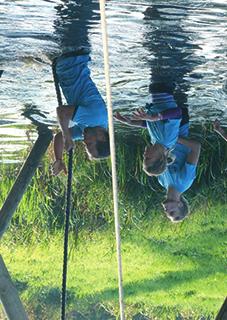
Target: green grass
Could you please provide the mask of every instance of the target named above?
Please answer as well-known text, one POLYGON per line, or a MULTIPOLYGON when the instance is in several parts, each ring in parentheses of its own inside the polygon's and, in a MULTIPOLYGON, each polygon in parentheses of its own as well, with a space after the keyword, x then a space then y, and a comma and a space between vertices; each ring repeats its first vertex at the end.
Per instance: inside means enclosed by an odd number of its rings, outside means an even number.
MULTIPOLYGON (((147 136, 142 132, 141 136, 129 134, 118 134, 117 139, 117 160, 119 191, 119 207, 122 231, 125 295, 127 319, 156 319, 160 320, 171 319, 213 319, 225 298, 224 275, 226 236, 227 189, 226 174, 227 145, 208 130, 203 129, 202 133, 195 130, 195 136, 201 140, 203 145, 197 180, 186 194, 191 206, 192 215, 181 224, 173 225, 167 220, 159 205, 165 194, 154 178, 151 183, 153 190, 149 186, 148 179, 141 169, 142 155, 147 136)), ((68 287, 69 291, 68 302, 69 319, 74 319, 72 313, 78 312, 86 317, 77 315, 79 319, 115 319, 119 313, 114 235, 110 165, 110 161, 94 162, 87 161, 81 146, 77 146, 74 167, 72 213, 70 224, 71 232, 68 287)), ((66 177, 62 176, 53 178, 50 173, 50 155, 46 155, 21 203, 1 244, 1 252, 20 292, 32 319, 59 319, 62 253, 62 239, 64 215, 64 197, 66 177)), ((21 166, 17 165, 1 165, 1 183, 0 204, 2 204, 21 166)))
MULTIPOLYGON (((223 213, 227 210, 227 206, 221 205, 216 207, 199 210, 188 220, 179 225, 172 225, 156 210, 148 218, 138 225, 122 230, 122 248, 124 283, 127 319, 133 319, 134 315, 142 314, 152 319, 176 319, 176 315, 182 319, 203 319, 213 319, 223 301, 226 292, 225 279, 225 250, 226 240, 224 218, 223 213)), ((69 296, 67 309, 69 313, 75 310, 91 319, 111 319, 110 314, 115 319, 118 314, 118 300, 117 279, 114 234, 112 229, 104 227, 97 232, 82 232, 76 242, 72 234, 70 241, 70 251, 68 281, 69 296), (107 318, 101 312, 104 308, 109 311, 107 318), (98 308, 100 313, 94 318, 94 312, 98 313, 98 308)), ((48 243, 32 245, 12 245, 14 239, 8 235, 1 247, 1 252, 21 294, 22 299, 29 310, 30 314, 34 314, 34 319, 55 319, 59 317, 62 261, 62 235, 58 234, 50 238, 48 243)))
MULTIPOLYGON (((28 242, 35 232, 35 238, 41 233, 41 240, 50 234, 62 228, 63 222, 62 209, 64 205, 64 196, 66 181, 64 176, 53 178, 50 173, 51 157, 47 156, 39 168, 14 217, 11 227, 15 233, 23 224, 23 230, 18 238, 28 242)), ((124 223, 131 224, 149 214, 149 210, 157 207, 164 196, 164 192, 154 177, 151 182, 153 191, 150 189, 146 175, 142 171, 142 156, 147 136, 132 135, 129 131, 129 135, 123 134, 117 135, 117 162, 120 203, 124 204, 122 216, 124 223), (139 208, 133 217, 129 212, 131 207, 139 208)), ((77 147, 74 162, 73 197, 73 217, 71 222, 77 229, 88 228, 94 229, 102 223, 109 223, 113 222, 112 211, 112 199, 110 165, 110 161, 96 162, 88 161, 81 145, 77 147)), ((198 178, 186 195, 193 207, 202 202, 205 206, 207 202, 226 202, 227 192, 222 191, 227 190, 226 173, 227 145, 207 129, 199 137, 203 144, 200 163, 198 169, 198 178)), ((0 174, 1 182, 0 205, 2 204, 21 166, 17 165, 2 165, 0 174)))

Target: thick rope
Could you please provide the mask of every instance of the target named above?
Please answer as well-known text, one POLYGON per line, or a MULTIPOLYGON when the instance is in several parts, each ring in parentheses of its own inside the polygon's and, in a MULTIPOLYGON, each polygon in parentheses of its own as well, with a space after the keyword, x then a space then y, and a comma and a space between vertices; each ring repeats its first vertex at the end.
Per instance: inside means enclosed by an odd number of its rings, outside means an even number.
MULTIPOLYGON (((68 153, 68 177, 67 181, 66 200, 65 221, 64 241, 63 258, 62 284, 61 308, 61 320, 65 320, 66 298, 67 273, 68 250, 68 246, 69 226, 70 210, 71 204, 72 179, 73 163, 73 149, 71 149, 68 153)), ((52 69, 53 73, 55 88, 58 102, 58 106, 62 106, 62 98, 58 79, 56 71, 56 60, 55 60, 52 65, 52 69)))
POLYGON ((69 225, 70 212, 71 198, 72 182, 73 154, 73 149, 71 149, 68 154, 68 176, 67 183, 66 202, 65 223, 64 241, 63 262, 62 283, 62 303, 61 316, 61 320, 65 320, 65 315, 66 295, 67 274, 67 270, 68 250, 68 245, 69 225))
POLYGON ((62 106, 62 100, 60 88, 58 79, 56 71, 56 65, 57 59, 55 59, 52 64, 52 69, 54 81, 56 94, 58 103, 58 106, 62 106))
POLYGON ((111 157, 112 173, 113 196, 114 204, 115 227, 116 241, 117 254, 118 266, 118 271, 119 293, 120 317, 123 320, 125 319, 124 311, 123 294, 123 284, 122 267, 121 250, 120 227, 120 222, 118 210, 118 188, 117 181, 116 160, 115 141, 114 136, 113 113, 111 94, 110 74, 109 59, 108 41, 107 28, 105 6, 105 0, 99 0, 100 4, 101 21, 102 29, 103 40, 104 62, 107 98, 108 116, 110 144, 111 157))

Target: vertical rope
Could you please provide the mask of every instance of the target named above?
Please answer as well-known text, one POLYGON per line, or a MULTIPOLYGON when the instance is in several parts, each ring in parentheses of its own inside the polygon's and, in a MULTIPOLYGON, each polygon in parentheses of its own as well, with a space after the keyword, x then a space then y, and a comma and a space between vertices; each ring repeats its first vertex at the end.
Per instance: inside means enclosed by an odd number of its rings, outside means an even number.
POLYGON ((113 113, 111 94, 110 73, 109 61, 108 40, 107 28, 105 6, 105 0, 99 0, 100 5, 101 19, 102 32, 103 40, 104 62, 105 73, 106 87, 107 100, 109 129, 111 157, 112 173, 113 196, 114 204, 115 230, 116 238, 117 257, 118 263, 118 271, 119 293, 120 317, 123 320, 125 319, 124 313, 123 292, 123 284, 122 267, 121 250, 120 227, 120 222, 118 210, 118 188, 117 181, 116 162, 115 141, 114 136, 113 113))
MULTIPOLYGON (((73 160, 73 149, 71 149, 68 153, 68 176, 67 181, 66 200, 65 221, 64 239, 63 260, 62 281, 62 286, 61 307, 61 320, 65 320, 66 300, 66 296, 67 276, 67 272, 68 250, 68 246, 69 224, 70 213, 71 201, 72 182, 73 160)), ((52 65, 52 69, 53 73, 55 88, 58 102, 58 106, 62 106, 62 98, 59 84, 58 77, 56 71, 56 60, 55 60, 52 65)))
POLYGON ((73 149, 71 149, 68 154, 68 176, 67 183, 66 202, 65 223, 64 241, 63 262, 62 283, 62 303, 61 316, 61 320, 65 320, 65 315, 66 295, 67 275, 67 270, 68 250, 68 245, 69 225, 70 212, 71 202, 71 198, 72 182, 73 154, 73 149))

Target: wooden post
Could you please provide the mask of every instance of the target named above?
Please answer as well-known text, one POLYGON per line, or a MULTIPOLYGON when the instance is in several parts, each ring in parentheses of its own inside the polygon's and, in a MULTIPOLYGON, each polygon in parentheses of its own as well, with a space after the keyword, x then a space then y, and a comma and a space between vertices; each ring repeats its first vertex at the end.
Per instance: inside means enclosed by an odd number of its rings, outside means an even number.
POLYGON ((216 318, 214 319, 217 320, 227 320, 227 298, 226 298, 216 318))
POLYGON ((12 217, 19 204, 21 199, 27 188, 39 164, 42 157, 45 153, 52 139, 52 132, 46 127, 39 135, 29 155, 19 173, 14 184, 9 193, 0 211, 0 239, 8 227, 10 223, 12 217))
POLYGON ((15 287, 14 286, 9 274, 2 257, 0 254, 0 298, 2 302, 4 309, 8 319, 11 320, 28 320, 28 317, 23 306, 21 302, 17 291, 15 287))

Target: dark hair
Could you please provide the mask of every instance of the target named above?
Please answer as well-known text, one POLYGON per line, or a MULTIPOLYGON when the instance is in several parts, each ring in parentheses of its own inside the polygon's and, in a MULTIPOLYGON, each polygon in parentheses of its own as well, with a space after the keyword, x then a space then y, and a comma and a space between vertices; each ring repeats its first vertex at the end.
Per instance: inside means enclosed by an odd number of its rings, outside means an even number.
POLYGON ((98 157, 101 158, 105 158, 109 156, 110 154, 110 150, 109 139, 109 137, 107 141, 97 141, 96 146, 98 153, 98 157))
POLYGON ((106 141, 103 141, 97 140, 96 144, 96 148, 98 153, 99 154, 95 157, 92 156, 92 159, 102 159, 107 158, 110 154, 110 153, 109 136, 108 131, 104 129, 103 132, 104 132, 105 140, 106 141))

